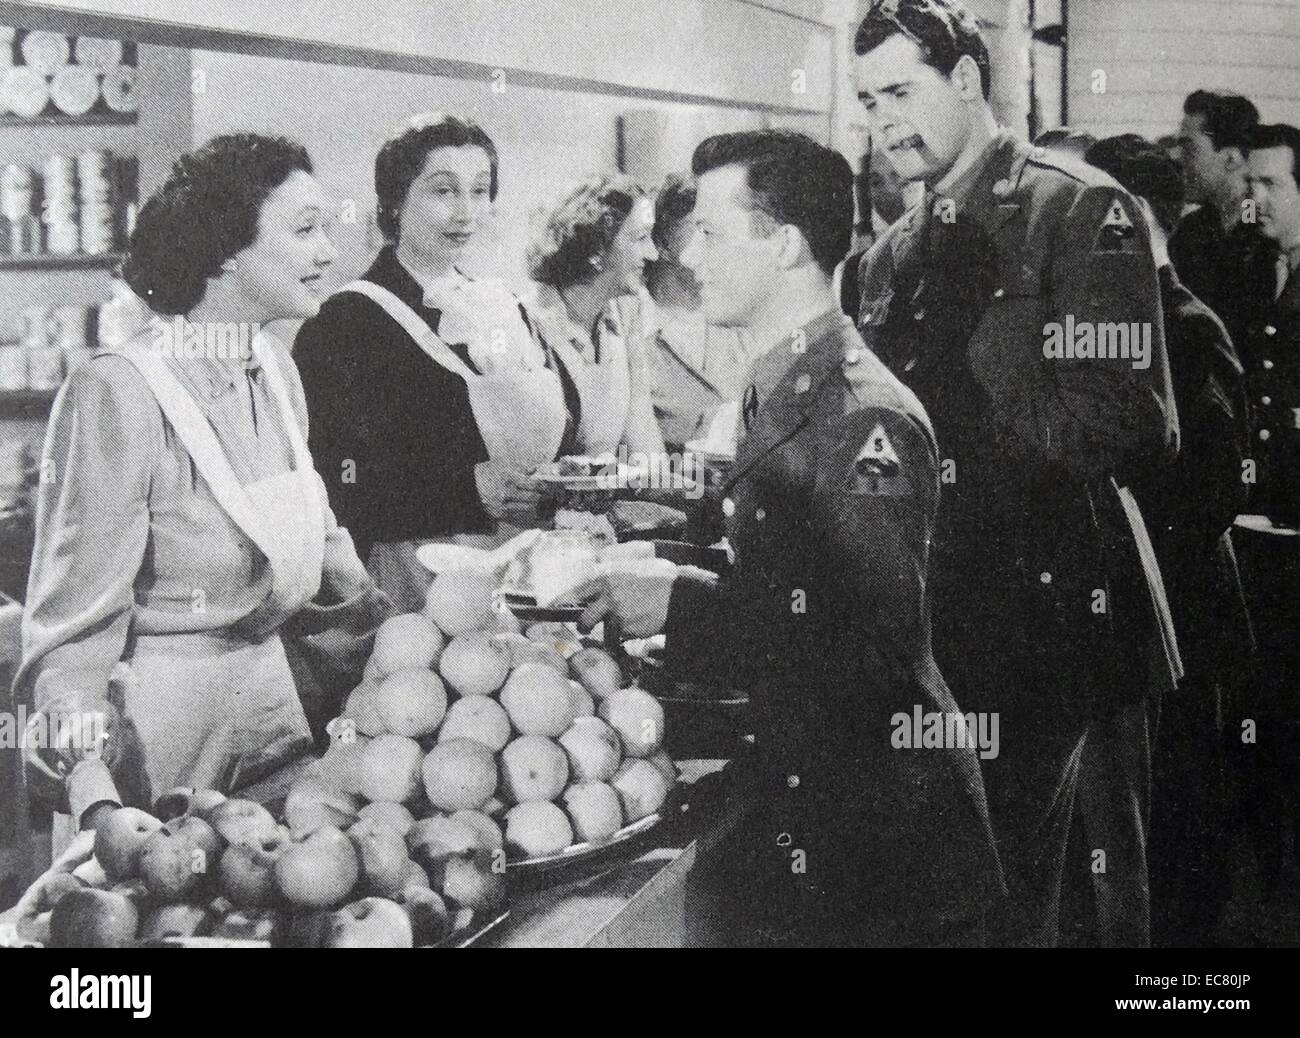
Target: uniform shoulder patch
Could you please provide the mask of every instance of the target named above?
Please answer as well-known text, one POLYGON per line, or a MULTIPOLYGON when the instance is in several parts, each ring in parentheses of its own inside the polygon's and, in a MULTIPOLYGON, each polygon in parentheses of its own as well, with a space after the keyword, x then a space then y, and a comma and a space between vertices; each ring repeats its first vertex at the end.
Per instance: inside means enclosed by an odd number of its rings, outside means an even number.
POLYGON ((1093 252, 1125 252, 1136 232, 1134 226, 1124 209, 1122 202, 1118 198, 1113 200, 1099 229, 1093 247, 1093 252))
POLYGON ((899 470, 901 463, 882 424, 877 423, 854 459, 854 469, 859 474, 873 474, 881 476, 895 475, 899 470))

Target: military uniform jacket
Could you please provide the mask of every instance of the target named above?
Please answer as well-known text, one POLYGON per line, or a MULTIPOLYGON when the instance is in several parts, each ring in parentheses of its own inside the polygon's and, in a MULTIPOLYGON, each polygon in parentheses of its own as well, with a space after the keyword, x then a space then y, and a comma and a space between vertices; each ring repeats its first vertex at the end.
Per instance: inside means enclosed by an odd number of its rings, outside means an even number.
POLYGON ((1293 273, 1280 296, 1247 323, 1243 341, 1239 344, 1253 415, 1252 441, 1249 453, 1257 462, 1256 481, 1251 498, 1250 511, 1266 515, 1281 525, 1300 526, 1300 273, 1293 273))
POLYGON ((862 344, 849 319, 836 312, 817 319, 754 365, 789 365, 755 410, 752 387, 725 510, 735 558, 730 575, 716 587, 681 578, 674 587, 667 627, 667 654, 679 676, 742 688, 750 694, 756 737, 754 769, 764 808, 754 826, 758 873, 746 882, 776 882, 772 898, 867 921, 868 942, 898 928, 980 912, 1002 890, 975 749, 895 749, 895 716, 958 710, 930 654, 928 567, 931 528, 939 489, 935 440, 923 407, 862 344), (807 875, 791 877, 791 853, 807 852, 807 875))
POLYGON ((939 664, 968 709, 1014 708, 1018 697, 1060 697, 1051 707, 1089 712, 1150 687, 1140 676, 1148 672, 1165 691, 1182 675, 1160 576, 1140 515, 1120 486, 1129 468, 1172 456, 1177 446, 1177 417, 1164 341, 1158 284, 1146 226, 1132 198, 1102 171, 1053 156, 1002 133, 946 199, 931 194, 888 230, 861 261, 860 327, 865 341, 919 397, 936 426, 944 486, 935 542, 935 648, 939 664))

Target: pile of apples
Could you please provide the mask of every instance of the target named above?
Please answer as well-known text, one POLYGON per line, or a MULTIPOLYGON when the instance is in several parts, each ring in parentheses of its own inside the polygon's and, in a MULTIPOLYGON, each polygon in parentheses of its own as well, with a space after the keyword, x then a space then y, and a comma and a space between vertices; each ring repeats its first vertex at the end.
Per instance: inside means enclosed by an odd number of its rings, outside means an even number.
POLYGON ((493 576, 466 569, 439 574, 429 590, 423 613, 395 616, 380 628, 362 681, 348 699, 343 715, 331 724, 333 743, 320 765, 330 784, 374 810, 381 804, 394 813, 402 805, 416 817, 406 836, 414 858, 426 864, 478 850, 513 861, 557 854, 575 844, 605 840, 625 826, 659 811, 678 775, 663 749, 664 712, 652 695, 638 688, 626 688, 618 663, 599 647, 582 647, 569 627, 538 623, 522 634, 512 614, 493 608, 493 576))

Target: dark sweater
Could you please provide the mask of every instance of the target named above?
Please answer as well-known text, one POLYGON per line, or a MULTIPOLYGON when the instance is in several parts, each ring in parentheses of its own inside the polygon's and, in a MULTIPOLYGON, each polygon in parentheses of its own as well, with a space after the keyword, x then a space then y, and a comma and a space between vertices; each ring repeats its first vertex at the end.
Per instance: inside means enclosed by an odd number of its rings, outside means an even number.
MULTIPOLYGON (((434 362, 379 305, 357 293, 349 293, 325 301, 318 316, 303 324, 293 353, 302 377, 310 417, 310 446, 339 522, 350 531, 364 560, 374 543, 414 540, 455 534, 492 532, 496 526, 483 509, 474 478, 476 464, 489 459, 462 379, 434 362)), ((441 311, 424 307, 422 287, 397 260, 391 247, 385 247, 363 278, 389 289, 438 332, 441 311)), ((448 343, 468 365, 474 367, 463 344, 448 343)))

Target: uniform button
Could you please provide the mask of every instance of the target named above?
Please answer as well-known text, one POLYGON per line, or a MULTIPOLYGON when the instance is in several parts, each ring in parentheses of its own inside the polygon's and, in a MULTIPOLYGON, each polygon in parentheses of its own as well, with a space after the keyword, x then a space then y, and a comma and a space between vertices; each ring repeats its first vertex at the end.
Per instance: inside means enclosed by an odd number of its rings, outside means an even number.
POLYGON ((856 348, 851 348, 845 352, 845 362, 849 364, 856 364, 860 358, 860 351, 856 348))
POLYGON ((1275 364, 1269 359, 1263 359, 1262 365, 1265 370, 1272 370, 1275 364))
POLYGON ((994 290, 993 295, 993 299, 1002 299, 1005 295, 1005 290, 1002 288, 998 288, 994 290))
POLYGON ((756 510, 755 517, 757 521, 763 521, 766 517, 766 513, 764 509, 760 508, 756 510))
POLYGON ((736 508, 735 503, 731 498, 724 498, 722 502, 722 509, 724 516, 729 518, 734 516, 736 508))
POLYGON ((795 388, 796 393, 802 394, 807 392, 811 385, 811 378, 807 373, 799 376, 796 381, 795 388))
POLYGON ((1004 197, 1010 194, 1012 190, 1012 183, 1007 179, 999 179, 993 186, 992 190, 994 195, 998 197, 1004 197))
POLYGON ((1275 326, 1269 325, 1264 328, 1264 334, 1268 336, 1272 336, 1276 334, 1276 330, 1275 326))
POLYGON ((1052 575, 1048 572, 1044 572, 1040 574, 1040 581, 1045 585, 1052 583, 1052 575))
POLYGON ((1259 437, 1262 441, 1266 441, 1270 438, 1271 434, 1270 430, 1266 429, 1261 429, 1259 432, 1259 437))
POLYGON ((800 782, 799 776, 795 775, 790 775, 787 779, 787 783, 790 789, 796 788, 799 786, 800 782))
POLYGON ((1271 397, 1266 395, 1260 398, 1260 403, 1266 406, 1271 404, 1271 397))
POLYGON ((913 315, 913 319, 916 321, 920 321, 924 319, 925 313, 924 309, 916 311, 913 315))

